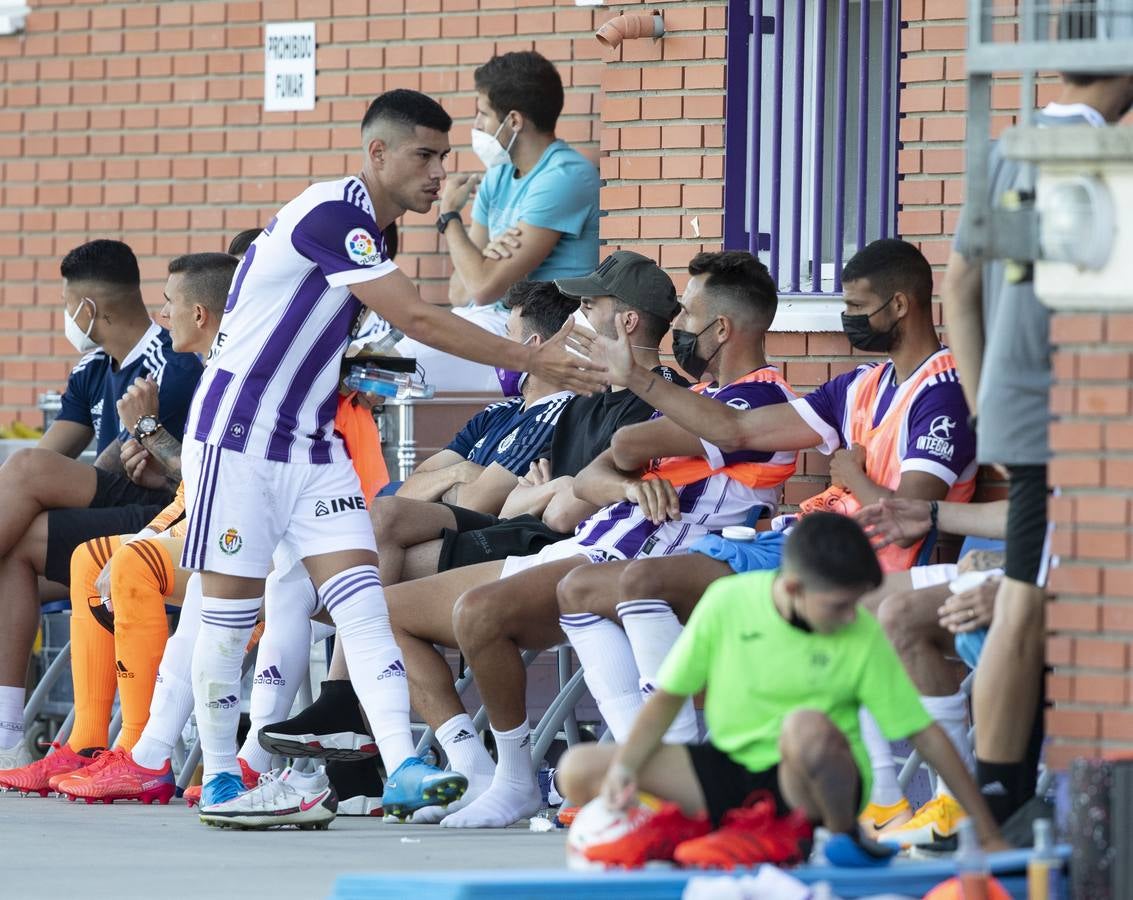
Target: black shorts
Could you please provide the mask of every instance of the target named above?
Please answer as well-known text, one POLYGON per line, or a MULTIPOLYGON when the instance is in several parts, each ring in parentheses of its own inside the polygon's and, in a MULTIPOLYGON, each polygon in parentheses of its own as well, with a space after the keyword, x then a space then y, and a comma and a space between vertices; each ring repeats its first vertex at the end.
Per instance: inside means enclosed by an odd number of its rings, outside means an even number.
POLYGON ((536 553, 547 546, 570 536, 550 529, 537 516, 525 515, 503 520, 481 513, 452 508, 457 520, 457 529, 443 529, 441 537, 442 543, 438 563, 438 573, 483 562, 503 560, 510 556, 524 556, 536 553), (481 524, 476 524, 476 517, 481 517, 481 524))
POLYGON ((786 815, 790 808, 780 790, 777 765, 759 772, 752 772, 710 743, 686 745, 695 773, 705 797, 709 817, 714 827, 718 826, 727 811, 744 806, 746 801, 754 791, 768 791, 775 800, 778 816, 786 815))
POLYGON ((1016 581, 1037 584, 1043 565, 1047 534, 1048 506, 1047 467, 1039 465, 1007 466, 1010 478, 1008 499, 1009 503, 1006 529, 1005 576, 1016 581))
POLYGON ((66 508, 47 511, 48 532, 44 576, 50 581, 69 586, 71 557, 76 547, 88 540, 99 537, 135 533, 145 527, 168 503, 144 505, 136 504, 103 508, 66 508))
POLYGON ((96 469, 97 485, 94 497, 90 504, 91 508, 119 507, 128 505, 159 506, 163 508, 171 502, 175 492, 166 489, 156 490, 140 487, 123 474, 107 472, 101 469, 96 469))

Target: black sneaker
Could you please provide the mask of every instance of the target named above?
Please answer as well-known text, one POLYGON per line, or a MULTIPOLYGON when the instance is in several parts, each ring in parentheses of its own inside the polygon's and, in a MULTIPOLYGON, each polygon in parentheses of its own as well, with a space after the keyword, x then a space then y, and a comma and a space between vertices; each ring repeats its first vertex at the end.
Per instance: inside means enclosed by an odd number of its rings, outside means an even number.
POLYGON ((353 687, 348 680, 323 681, 321 693, 313 704, 289 720, 264 726, 257 735, 261 746, 272 753, 288 757, 311 757, 332 760, 355 760, 366 759, 377 754, 377 745, 367 729, 353 687))
POLYGON ((337 760, 328 761, 325 768, 326 774, 339 797, 338 816, 370 816, 383 817, 382 798, 384 785, 376 758, 349 761, 337 760))

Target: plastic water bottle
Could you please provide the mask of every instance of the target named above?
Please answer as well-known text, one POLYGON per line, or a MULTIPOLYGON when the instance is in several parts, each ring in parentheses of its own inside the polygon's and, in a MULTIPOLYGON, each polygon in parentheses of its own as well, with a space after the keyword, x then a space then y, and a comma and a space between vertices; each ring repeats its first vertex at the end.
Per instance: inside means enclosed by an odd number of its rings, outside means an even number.
POLYGON ((1054 851, 1052 824, 1049 819, 1038 819, 1033 824, 1034 845, 1033 852, 1027 866, 1027 900, 1066 900, 1065 884, 1063 878, 1062 863, 1054 851))
POLYGON ((402 399, 410 398, 425 399, 433 397, 436 389, 431 385, 420 382, 407 373, 395 373, 370 365, 354 365, 344 383, 349 389, 366 393, 402 399))
POLYGON ((389 330, 378 340, 367 345, 367 350, 372 351, 376 355, 387 354, 406 336, 399 330, 391 326, 389 330))
POLYGON ((960 825, 958 850, 954 857, 957 879, 960 885, 960 894, 963 900, 989 900, 989 884, 990 872, 986 856, 977 838, 974 825, 970 818, 964 820, 960 825))

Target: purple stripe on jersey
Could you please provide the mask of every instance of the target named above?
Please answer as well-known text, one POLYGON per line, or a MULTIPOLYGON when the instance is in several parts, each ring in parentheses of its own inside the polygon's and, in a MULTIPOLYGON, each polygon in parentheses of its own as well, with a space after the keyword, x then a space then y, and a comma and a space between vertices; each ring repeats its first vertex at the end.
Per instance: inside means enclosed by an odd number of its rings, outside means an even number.
POLYGON ((238 297, 246 276, 252 264, 256 254, 256 245, 253 243, 248 249, 245 254, 231 288, 227 297, 224 312, 228 313, 232 311, 237 303, 238 297))
POLYGON ((273 216, 263 230, 265 234, 270 235, 275 226, 278 222, 278 216, 273 216))
MULTIPOLYGON (((346 338, 360 305, 353 295, 349 295, 312 345, 296 371, 286 391, 285 398, 277 414, 275 426, 269 441, 266 458, 275 461, 290 462, 290 449, 295 439, 295 430, 298 425, 297 413, 301 409, 320 373, 346 338)), ((337 385, 328 400, 319 407, 319 425, 324 426, 333 420, 334 408, 337 403, 337 385), (333 404, 331 413, 327 418, 322 417, 329 402, 333 404)))
POLYGON ((648 538, 659 528, 647 519, 644 520, 632 528, 614 543, 613 549, 627 559, 634 559, 648 538))
POLYGON ((234 407, 219 441, 220 446, 244 453, 252 430, 252 425, 267 387, 288 351, 302 330, 305 320, 328 288, 326 277, 317 266, 312 266, 310 273, 304 278, 288 302, 286 310, 243 379, 234 407))
POLYGON ((205 513, 200 534, 201 541, 200 554, 200 569, 204 569, 207 557, 209 531, 211 526, 213 506, 215 498, 217 485, 220 479, 221 449, 216 447, 213 454, 213 459, 210 466, 211 471, 209 487, 205 509, 205 513))
POLYGON ((628 518, 635 507, 627 501, 621 501, 607 512, 605 519, 593 525, 589 533, 580 538, 580 544, 588 546, 594 545, 620 522, 628 518))
POLYGON ((689 532, 691 525, 685 524, 681 526, 676 537, 666 548, 662 555, 671 555, 675 553, 678 548, 682 545, 689 532))
MULTIPOLYGON (((327 426, 322 426, 312 438, 312 443, 309 453, 310 463, 315 464, 329 464, 332 460, 332 444, 325 437, 327 430, 327 426)), ((338 394, 337 389, 318 410, 318 422, 332 423, 337 411, 338 394)))
POLYGON ((194 435, 197 440, 203 442, 207 441, 227 388, 233 377, 233 372, 221 369, 217 369, 202 399, 196 428, 194 435))
POLYGON ((328 612, 333 613, 338 606, 362 592, 368 590, 381 589, 380 581, 376 578, 369 578, 348 591, 342 592, 333 600, 324 604, 328 612))
POLYGON ((187 529, 187 536, 182 555, 182 566, 194 570, 201 568, 201 534, 207 531, 207 523, 204 519, 205 502, 214 473, 210 464, 214 448, 209 445, 204 445, 197 489, 197 502, 192 509, 187 529))

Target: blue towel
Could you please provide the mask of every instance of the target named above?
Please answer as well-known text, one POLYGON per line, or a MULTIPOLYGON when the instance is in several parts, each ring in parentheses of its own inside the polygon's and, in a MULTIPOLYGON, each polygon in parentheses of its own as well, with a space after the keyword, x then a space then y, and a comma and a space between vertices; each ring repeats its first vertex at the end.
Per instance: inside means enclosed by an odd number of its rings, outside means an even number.
POLYGON ((971 631, 957 633, 954 638, 956 652, 969 668, 975 670, 989 631, 986 627, 971 631))
POLYGON ((758 533, 754 541, 731 541, 714 534, 707 535, 690 546, 690 552, 698 552, 726 563, 738 574, 747 572, 777 568, 780 563, 786 534, 779 532, 769 531, 758 533))

